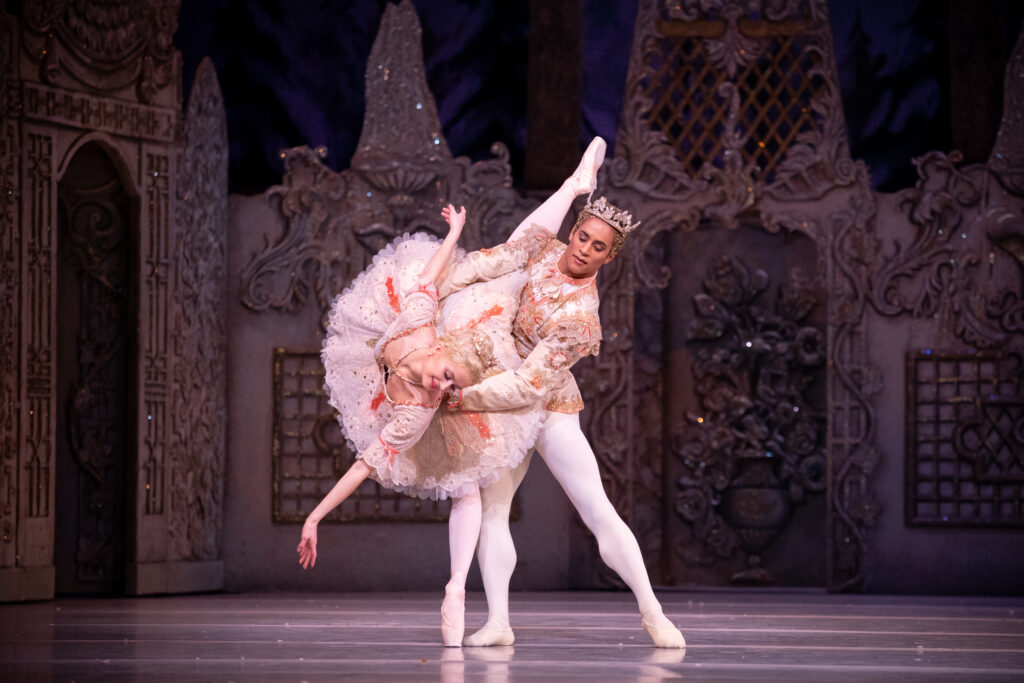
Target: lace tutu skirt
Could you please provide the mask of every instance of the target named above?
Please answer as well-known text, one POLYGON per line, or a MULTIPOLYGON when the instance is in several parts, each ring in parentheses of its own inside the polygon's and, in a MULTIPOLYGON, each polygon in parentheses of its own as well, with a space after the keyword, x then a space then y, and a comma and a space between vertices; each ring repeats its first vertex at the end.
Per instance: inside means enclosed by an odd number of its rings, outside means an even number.
MULTIPOLYGON (((542 406, 528 410, 479 413, 447 410, 443 405, 435 413, 424 407, 424 418, 431 422, 417 444, 394 455, 379 447, 380 431, 394 418, 394 407, 384 397, 381 373, 375 354, 377 344, 399 317, 402 293, 414 289, 423 268, 440 244, 435 238, 417 233, 396 239, 375 256, 370 266, 336 297, 329 312, 327 335, 320 353, 325 369, 325 390, 350 448, 371 467, 371 477, 387 488, 425 499, 457 498, 493 483, 510 469, 516 467, 532 449, 544 415, 542 406)), ((487 333, 493 340, 496 354, 505 367, 513 369, 522 362, 512 345, 511 328, 526 275, 515 273, 488 282, 475 284, 446 298, 435 321, 439 335, 448 329, 471 325, 487 333)), ((464 255, 460 250, 453 258, 453 268, 464 255)))

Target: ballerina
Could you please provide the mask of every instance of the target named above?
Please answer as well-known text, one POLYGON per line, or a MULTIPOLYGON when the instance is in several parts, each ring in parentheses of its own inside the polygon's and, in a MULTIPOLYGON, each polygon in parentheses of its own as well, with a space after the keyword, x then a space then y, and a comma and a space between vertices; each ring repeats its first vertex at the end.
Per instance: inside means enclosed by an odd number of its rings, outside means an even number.
MULTIPOLYGON (((372 263, 332 304, 322 358, 325 368, 325 388, 356 460, 306 519, 297 551, 303 569, 315 566, 318 523, 370 476, 385 487, 423 498, 453 500, 449 521, 451 574, 442 608, 442 636, 446 645, 460 646, 463 638, 465 582, 474 553, 481 517, 480 488, 498 479, 527 456, 544 411, 529 408, 490 414, 437 411, 447 393, 475 383, 500 369, 491 340, 484 329, 498 325, 507 337, 517 300, 480 307, 481 313, 450 326, 440 337, 434 323, 440 294, 448 296, 472 280, 462 274, 467 270, 484 279, 520 270, 545 241, 538 229, 495 248, 465 255, 455 249, 465 221, 465 210, 450 205, 441 211, 450 228, 444 242, 419 234, 401 237, 377 254, 372 263)), ((515 283, 505 289, 518 293, 515 283)))

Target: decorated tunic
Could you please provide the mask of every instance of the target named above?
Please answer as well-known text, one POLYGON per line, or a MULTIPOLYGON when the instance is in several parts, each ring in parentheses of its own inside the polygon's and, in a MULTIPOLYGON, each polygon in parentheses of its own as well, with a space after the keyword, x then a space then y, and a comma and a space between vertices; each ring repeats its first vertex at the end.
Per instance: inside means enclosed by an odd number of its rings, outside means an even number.
MULTIPOLYGON (((574 413, 583 409, 582 397, 570 369, 582 357, 598 354, 601 338, 598 295, 595 278, 573 279, 560 272, 556 263, 567 246, 548 234, 544 246, 532 256, 526 267, 526 283, 521 293, 518 312, 512 330, 514 342, 522 361, 518 368, 491 377, 478 384, 464 389, 457 407, 471 411, 494 411, 526 406, 542 401, 548 411, 574 413)), ((533 226, 533 231, 543 229, 533 226)))

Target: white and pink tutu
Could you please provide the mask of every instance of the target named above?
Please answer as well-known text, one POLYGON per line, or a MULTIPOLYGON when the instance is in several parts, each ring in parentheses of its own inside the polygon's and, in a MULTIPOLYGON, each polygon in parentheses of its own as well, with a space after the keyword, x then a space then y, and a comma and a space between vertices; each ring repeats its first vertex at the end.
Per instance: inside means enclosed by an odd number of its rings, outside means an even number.
MULTIPOLYGON (((488 333, 503 369, 516 368, 521 361, 512 343, 511 329, 526 276, 521 270, 513 270, 516 261, 497 251, 485 277, 498 277, 456 291, 440 301, 418 284, 423 268, 440 244, 436 238, 418 233, 398 238, 376 254, 370 266, 336 297, 329 312, 327 335, 320 354, 325 368, 325 389, 350 448, 371 467, 371 477, 387 488, 425 499, 457 498, 494 483, 504 472, 517 466, 532 449, 544 415, 543 407, 501 412, 479 413, 450 410, 444 406, 393 402, 386 396, 379 360, 387 343, 424 325, 435 324, 438 333, 469 325, 488 333), (381 436, 388 433, 390 445, 381 436)), ((458 249, 444 277, 466 283, 469 268, 479 272, 481 260, 490 260, 478 251, 472 259, 458 249)), ((441 291, 447 293, 454 288, 442 283, 441 291)))

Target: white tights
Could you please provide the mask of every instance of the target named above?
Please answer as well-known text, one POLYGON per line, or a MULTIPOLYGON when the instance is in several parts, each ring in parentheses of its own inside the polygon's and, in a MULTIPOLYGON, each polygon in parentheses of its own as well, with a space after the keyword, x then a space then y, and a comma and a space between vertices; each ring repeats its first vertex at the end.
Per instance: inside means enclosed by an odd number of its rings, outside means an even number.
MULTIPOLYGON (((548 412, 536 448, 580 515, 583 521, 597 539, 601 559, 619 575, 632 591, 642 614, 662 609, 652 589, 637 541, 628 527, 616 512, 603 488, 595 455, 580 428, 578 415, 548 412)), ((489 609, 488 621, 508 626, 508 587, 517 558, 509 528, 508 519, 512 498, 529 464, 527 459, 513 472, 482 491, 483 511, 478 556, 489 609)))
MULTIPOLYGON (((463 590, 481 528, 481 496, 479 491, 453 501, 449 522, 449 540, 451 563, 451 579, 448 586, 456 590, 463 590)), ((516 239, 522 231, 534 224, 542 226, 556 235, 576 195, 571 185, 567 181, 519 224, 510 239, 516 239)), ((509 504, 526 468, 523 464, 513 483, 507 476, 486 490, 507 488, 507 499, 509 504)), ((494 551, 500 553, 511 553, 509 575, 515 563, 515 552, 508 530, 508 507, 504 511, 504 521, 500 523, 509 539, 494 551)), ((508 582, 506 578, 504 591, 507 595, 508 582)), ((482 545, 486 543, 485 539, 479 539, 482 545)))
POLYGON ((574 190, 567 181, 519 224, 509 239, 513 240, 518 238, 524 230, 535 224, 547 229, 553 236, 557 235, 562 223, 576 196, 574 190))
POLYGON ((445 591, 463 592, 481 528, 481 499, 480 490, 453 500, 449 520, 449 538, 451 578, 445 591))

